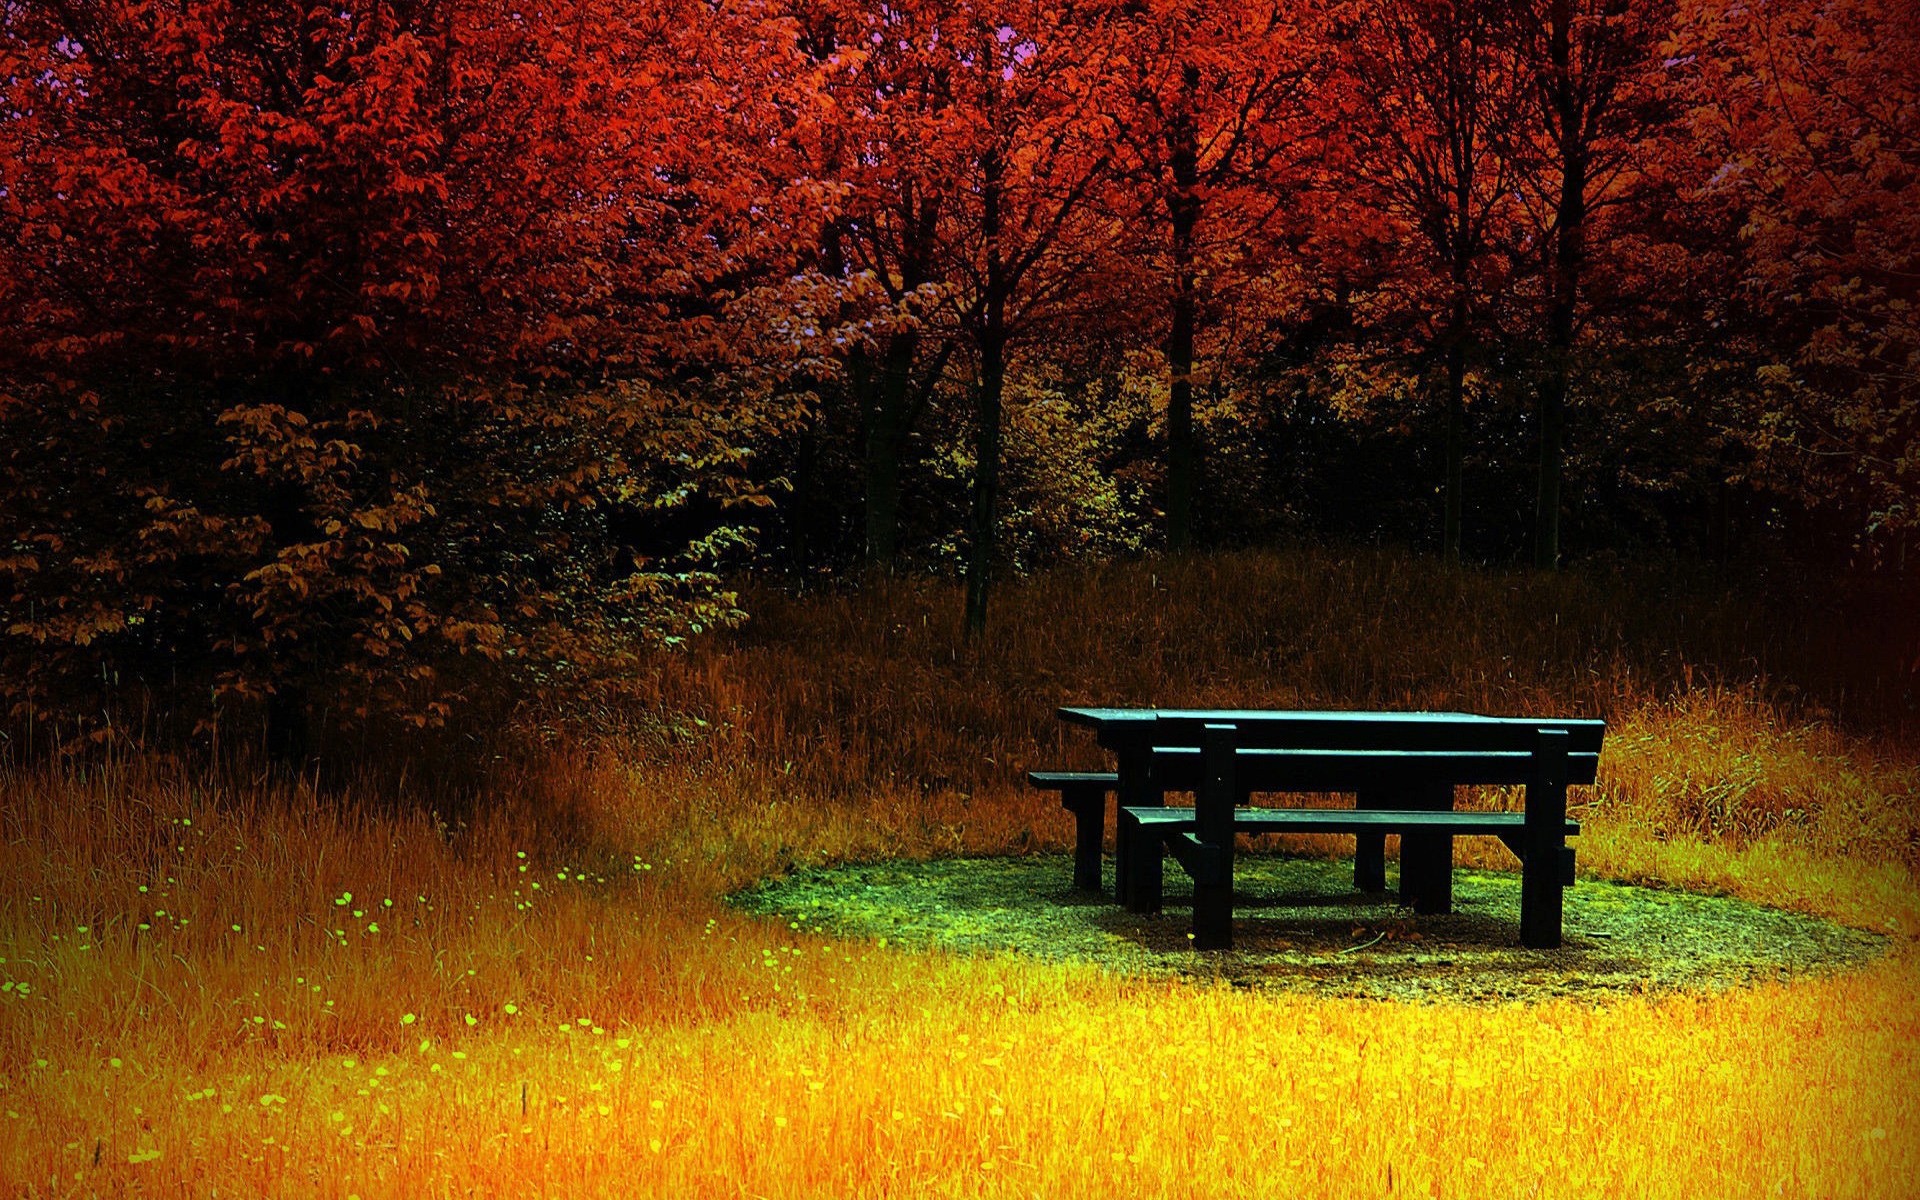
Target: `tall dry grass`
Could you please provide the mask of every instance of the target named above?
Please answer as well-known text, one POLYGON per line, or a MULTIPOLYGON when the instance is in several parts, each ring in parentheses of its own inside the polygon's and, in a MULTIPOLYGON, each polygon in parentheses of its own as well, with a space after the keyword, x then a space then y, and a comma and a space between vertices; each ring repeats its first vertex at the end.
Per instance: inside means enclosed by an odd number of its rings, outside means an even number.
POLYGON ((997 642, 969 649, 943 621, 955 597, 918 582, 800 601, 760 595, 755 629, 660 666, 651 714, 621 753, 560 752, 452 825, 378 795, 315 797, 294 784, 220 784, 146 761, 0 775, 0 1178, 13 1195, 568 1196, 1194 1195, 1903 1196, 1920 1166, 1915 953, 1920 907, 1912 873, 1920 757, 1902 737, 1837 724, 1831 696, 1744 652, 1733 601, 1674 611, 1665 596, 1569 580, 1439 576, 1404 558, 1307 554, 1114 567, 1043 578, 1008 589, 997 642), (1613 730, 1580 852, 1588 870, 1734 891, 1889 932, 1896 953, 1853 976, 1715 995, 1465 1009, 1272 996, 1107 977, 1094 969, 907 953, 738 916, 718 899, 726 889, 802 861, 1064 845, 1065 817, 1016 785, 1027 765, 1097 757, 1049 715, 1063 698, 1172 703, 1410 705, 1604 713, 1613 730))
POLYGON ((1061 703, 1326 708, 1421 708, 1606 717, 1612 725, 1602 780, 1586 812, 1662 839, 1681 835, 1740 845, 1770 834, 1816 850, 1920 867, 1920 825, 1916 825, 1916 701, 1893 646, 1920 633, 1920 611, 1903 626, 1868 623, 1840 603, 1774 595, 1756 585, 1734 592, 1659 572, 1449 573, 1403 552, 1302 550, 1093 565, 1016 582, 1003 589, 988 636, 975 644, 959 635, 955 588, 926 580, 877 581, 862 589, 801 598, 770 590, 749 597, 755 623, 688 656, 666 659, 639 687, 655 717, 638 753, 729 775, 828 813, 849 808, 927 853, 955 847, 957 826, 971 843, 1019 849, 1031 838, 1052 846, 1061 822, 1022 783, 1032 765, 1097 767, 1105 760, 1088 735, 1055 719, 1061 703))

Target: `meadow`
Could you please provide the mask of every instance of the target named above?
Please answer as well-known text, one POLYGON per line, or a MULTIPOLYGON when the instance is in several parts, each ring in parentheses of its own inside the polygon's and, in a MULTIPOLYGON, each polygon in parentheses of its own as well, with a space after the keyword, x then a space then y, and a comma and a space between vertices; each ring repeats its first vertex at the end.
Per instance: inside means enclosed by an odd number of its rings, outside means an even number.
MULTIPOLYGON (((554 723, 539 750, 505 753, 471 795, 435 794, 433 771, 316 794, 304 780, 194 770, 151 755, 5 770, 0 791, 0 1179, 15 1196, 1329 1196, 1648 1197, 1726 1194, 1880 1198, 1920 1195, 1920 1006, 1920 749, 1894 623, 1804 599, 1818 590, 1597 567, 1558 575, 1452 572, 1392 550, 1304 550, 1077 567, 1008 584, 986 639, 963 639, 952 585, 908 579, 801 595, 750 587, 748 626, 660 662, 599 714, 595 733, 554 723), (1888 935, 1891 952, 1867 969, 1713 992, 1499 1005, 1416 1004, 1271 994, 1106 973, 1092 966, 913 952, 741 914, 723 895, 801 864, 1064 849, 1069 819, 1019 782, 1028 766, 1094 765, 1098 751, 1050 714, 1067 702, 1433 707, 1606 716, 1611 725, 1599 783, 1578 807, 1583 875, 1728 893, 1888 935)), ((1461 861, 1498 866, 1501 851, 1462 844, 1461 861)))

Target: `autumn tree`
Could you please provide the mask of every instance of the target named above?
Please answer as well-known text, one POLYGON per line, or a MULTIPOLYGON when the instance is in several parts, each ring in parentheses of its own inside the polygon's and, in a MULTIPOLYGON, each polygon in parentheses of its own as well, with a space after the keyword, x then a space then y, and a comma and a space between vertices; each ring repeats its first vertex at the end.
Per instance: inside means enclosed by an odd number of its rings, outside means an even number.
POLYGON ((1544 352, 1546 363, 1536 402, 1539 445, 1534 546, 1536 567, 1551 569, 1559 564, 1561 501, 1566 413, 1574 370, 1574 352, 1584 277, 1590 266, 1590 227, 1595 209, 1624 186, 1638 141, 1664 118, 1660 47, 1671 23, 1672 5, 1664 0, 1516 0, 1508 10, 1511 41, 1530 77, 1535 121, 1515 130, 1515 151, 1535 165, 1525 179, 1538 203, 1546 287, 1544 352))
POLYGON ((821 93, 831 106, 822 125, 813 167, 835 191, 834 219, 823 229, 822 268, 857 296, 869 292, 863 319, 845 354, 846 375, 862 416, 861 453, 865 559, 869 566, 891 570, 897 554, 903 462, 909 436, 928 408, 960 342, 960 331, 941 319, 941 223, 958 183, 958 164, 946 145, 957 110, 948 48, 940 39, 938 6, 878 5, 855 1, 804 5, 800 15, 804 44, 821 65, 821 93))
POLYGON ((1354 126, 1368 141, 1355 166, 1374 201, 1405 224, 1424 253, 1423 267, 1443 281, 1434 338, 1443 349, 1445 374, 1445 481, 1443 555, 1456 566, 1460 558, 1466 374, 1475 318, 1504 277, 1517 164, 1510 132, 1522 121, 1523 83, 1519 59, 1506 39, 1501 6, 1467 0, 1375 0, 1353 12, 1352 24, 1341 31, 1344 66, 1355 84, 1352 96, 1354 126))
POLYGON ((1741 310, 1749 314, 1755 409, 1740 431, 1767 472, 1815 507, 1835 506, 1870 549, 1897 551, 1920 525, 1920 203, 1920 28, 1909 5, 1871 0, 1838 6, 1792 1, 1742 9, 1696 0, 1682 6, 1682 25, 1667 59, 1686 80, 1690 124, 1700 159, 1699 201, 1740 232, 1733 264, 1741 310))
POLYGON ((1248 276, 1262 270, 1274 248, 1268 237, 1296 191, 1290 176, 1317 141, 1311 134, 1324 116, 1311 95, 1323 47, 1314 6, 1273 3, 1218 5, 1189 0, 1151 0, 1123 7, 1125 116, 1120 133, 1118 169, 1136 202, 1125 207, 1161 275, 1166 296, 1164 349, 1170 373, 1167 415, 1166 528, 1168 547, 1177 552, 1190 546, 1201 465, 1193 402, 1196 346, 1207 305, 1225 302, 1248 276))
POLYGON ((1112 171, 1113 105, 1107 90, 1115 44, 1111 26, 1099 16, 1021 0, 982 0, 978 3, 928 5, 927 36, 942 54, 937 67, 952 105, 939 116, 944 130, 936 148, 954 185, 938 225, 941 308, 974 353, 973 479, 967 534, 965 627, 976 635, 985 629, 996 543, 1003 409, 1010 354, 1019 343, 1047 331, 1061 332, 1080 308, 1079 287, 1105 265, 1118 230, 1091 202, 1112 171))
POLYGON ((5 692, 15 715, 87 721, 147 688, 199 720, 264 705, 276 748, 300 756, 310 716, 441 721, 461 695, 459 662, 491 659, 528 682, 559 687, 627 645, 680 638, 735 612, 712 567, 740 535, 726 511, 759 495, 742 464, 768 411, 734 400, 781 360, 763 344, 752 372, 717 387, 694 386, 689 361, 723 374, 743 335, 727 315, 789 269, 792 242, 822 205, 780 161, 779 147, 810 117, 794 95, 790 31, 747 10, 678 3, 495 6, 454 0, 307 5, 54 0, 0 9, 0 288, 11 319, 0 333, 0 500, 8 517, 0 564, 5 692))

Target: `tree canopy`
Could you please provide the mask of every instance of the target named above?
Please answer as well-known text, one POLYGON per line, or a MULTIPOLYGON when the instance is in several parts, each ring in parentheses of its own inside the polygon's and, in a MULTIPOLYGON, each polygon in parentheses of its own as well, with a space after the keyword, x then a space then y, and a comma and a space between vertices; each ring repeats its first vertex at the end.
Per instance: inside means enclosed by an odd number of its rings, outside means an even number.
POLYGON ((262 717, 278 750, 298 756, 312 722, 440 724, 487 679, 543 695, 621 676, 643 652, 740 619, 729 568, 956 570, 969 580, 968 625, 986 631, 992 573, 1062 557, 1292 534, 1391 537, 1491 561, 1647 550, 1817 555, 1900 573, 1919 517, 1920 27, 1898 1, 1354 0, 1215 6, 1180 0, 702 0, 608 0, 504 6, 467 1, 0 0, 0 689, 14 728, 98 738, 150 703, 187 729, 262 717))

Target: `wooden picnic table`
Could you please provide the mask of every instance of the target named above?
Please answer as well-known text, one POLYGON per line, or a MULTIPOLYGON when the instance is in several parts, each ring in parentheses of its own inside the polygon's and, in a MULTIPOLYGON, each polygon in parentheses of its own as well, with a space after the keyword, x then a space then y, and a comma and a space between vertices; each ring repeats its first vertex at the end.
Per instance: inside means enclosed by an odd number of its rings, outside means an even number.
POLYGON ((1107 794, 1115 796, 1115 898, 1136 912, 1159 908, 1162 847, 1171 850, 1196 881, 1196 944, 1222 944, 1230 906, 1233 832, 1351 833, 1356 836, 1355 881, 1363 891, 1385 890, 1385 841, 1390 832, 1401 836, 1401 898, 1422 913, 1451 909, 1452 838, 1461 835, 1497 836, 1523 859, 1523 939, 1529 946, 1560 944, 1560 888, 1572 883, 1572 853, 1563 843, 1579 826, 1565 818, 1565 787, 1593 783, 1605 722, 1587 719, 1504 717, 1458 712, 1122 708, 1070 706, 1059 709, 1061 720, 1090 728, 1117 760, 1114 772, 1032 772, 1035 785, 1060 791, 1063 805, 1077 816, 1075 883, 1098 891, 1107 794), (1504 784, 1527 787, 1527 814, 1454 813, 1455 786, 1504 784), (1354 793, 1355 809, 1248 808, 1245 800, 1252 793, 1354 793), (1193 791, 1195 809, 1167 809, 1166 794, 1193 791))

